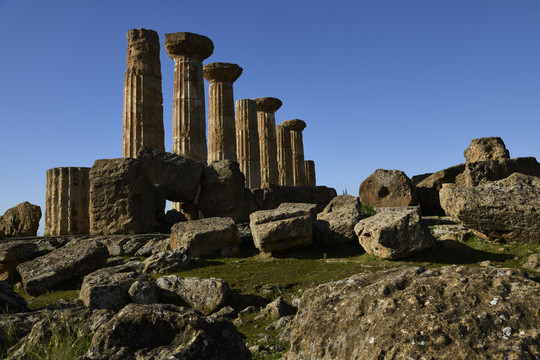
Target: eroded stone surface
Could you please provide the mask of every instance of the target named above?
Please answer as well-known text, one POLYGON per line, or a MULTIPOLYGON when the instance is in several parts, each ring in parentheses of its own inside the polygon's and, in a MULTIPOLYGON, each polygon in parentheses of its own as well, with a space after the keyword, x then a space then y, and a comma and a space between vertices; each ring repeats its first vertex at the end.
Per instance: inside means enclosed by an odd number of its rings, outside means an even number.
POLYGON ((154 30, 140 29, 132 29, 127 32, 127 54, 126 59, 127 67, 125 76, 124 91, 123 143, 123 157, 136 157, 141 147, 145 146, 159 150, 164 150, 163 101, 161 82, 160 46, 158 34, 154 30))
POLYGON ((377 214, 361 220, 355 225, 354 230, 358 237, 360 245, 369 253, 382 258, 392 260, 402 258, 429 248, 433 245, 434 241, 427 226, 422 222, 418 207, 398 207, 396 208, 381 208, 377 209, 377 214))
POLYGON ((519 271, 507 269, 475 268, 449 266, 438 269, 404 268, 372 273, 366 272, 346 279, 325 284, 305 291, 301 298, 298 312, 293 320, 290 339, 292 349, 282 358, 287 360, 304 359, 422 359, 496 359, 503 355, 509 359, 534 359, 540 356, 538 341, 540 322, 537 311, 540 300, 540 284, 530 279, 519 271))
POLYGON ((240 241, 238 230, 232 218, 223 218, 213 217, 202 219, 179 223, 173 226, 171 231, 170 244, 171 249, 175 249, 184 247, 191 249, 191 256, 195 257, 212 255, 220 251, 222 248, 239 245, 240 241))
POLYGON ((282 121, 281 125, 290 129, 291 141, 291 145, 293 161, 293 186, 307 186, 307 183, 305 175, 306 173, 304 159, 304 151, 302 131, 306 128, 306 124, 303 120, 297 119, 291 119, 293 120, 282 121))
POLYGON ((15 237, 36 236, 42 214, 40 207, 27 202, 23 202, 14 207, 7 210, 0 218, 0 234, 4 237, 15 237))
POLYGON ((489 181, 494 181, 504 179, 514 173, 520 173, 532 176, 540 177, 540 165, 534 157, 524 157, 522 158, 480 161, 466 163, 463 172, 456 177, 455 181, 456 185, 463 187, 471 187, 480 185, 489 181))
POLYGON ((310 186, 312 187, 316 186, 316 181, 315 162, 312 160, 305 160, 305 164, 306 180, 306 186, 310 186))
POLYGON ((0 281, 0 313, 4 314, 24 312, 29 311, 26 301, 18 294, 14 292, 12 286, 8 283, 4 281, 0 281))
POLYGON ((279 125, 276 125, 277 152, 278 168, 278 181, 279 185, 286 186, 294 186, 293 169, 293 155, 291 147, 291 139, 290 128, 279 125))
POLYGON ((360 185, 359 194, 360 202, 369 204, 374 207, 394 207, 413 206, 418 204, 415 188, 410 180, 404 172, 397 170, 391 170, 377 169, 374 173, 367 177, 360 185))
POLYGON ((357 197, 349 195, 343 195, 333 198, 323 211, 317 215, 317 220, 314 224, 314 235, 316 240, 321 243, 328 245, 335 245, 356 242, 358 238, 354 231, 354 227, 359 221, 367 216, 361 213, 361 205, 357 197))
POLYGON ((445 186, 440 191, 441 205, 447 214, 466 226, 482 233, 494 241, 516 243, 525 243, 540 242, 540 224, 538 212, 540 208, 540 178, 526 175, 515 173, 505 179, 486 183, 477 187, 469 188, 463 188, 455 186, 445 186))
POLYGON ((503 141, 500 137, 487 137, 483 138, 479 138, 471 140, 470 146, 464 151, 464 155, 467 162, 471 162, 491 160, 497 160, 510 159, 509 151, 507 150, 505 145, 503 141))

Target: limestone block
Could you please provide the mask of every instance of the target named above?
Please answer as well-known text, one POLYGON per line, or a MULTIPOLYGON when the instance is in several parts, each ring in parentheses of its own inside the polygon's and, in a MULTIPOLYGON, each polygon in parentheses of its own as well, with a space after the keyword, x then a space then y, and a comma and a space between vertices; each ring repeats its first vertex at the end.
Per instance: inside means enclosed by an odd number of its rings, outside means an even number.
POLYGON ((246 183, 246 187, 250 189, 259 188, 261 184, 261 172, 260 163, 259 140, 257 117, 257 106, 255 100, 245 99, 236 100, 236 117, 235 121, 236 131, 236 137, 237 159, 240 169, 245 176, 246 183))
POLYGON ((4 237, 15 237, 36 236, 42 214, 40 207, 27 202, 23 202, 14 207, 7 210, 0 218, 0 231, 4 237))
POLYGON ((483 138, 479 138, 471 140, 470 146, 464 151, 464 155, 466 159, 466 162, 470 162, 492 160, 499 160, 510 159, 509 152, 506 147, 503 141, 500 137, 487 137, 483 138))
POLYGON ((389 170, 377 169, 374 173, 367 177, 360 185, 359 194, 360 202, 369 204, 374 207, 392 207, 413 206, 418 204, 415 188, 411 181, 404 172, 397 170, 389 170))
POLYGON ((281 107, 282 103, 280 99, 269 97, 265 97, 261 98, 255 98, 257 106, 257 115, 259 139, 260 160, 261 172, 261 186, 266 187, 272 184, 278 184, 277 145, 275 123, 275 112, 281 107))
POLYGON ((314 224, 314 236, 317 241, 326 245, 337 245, 345 243, 352 243, 357 241, 357 237, 354 231, 354 227, 359 221, 367 216, 361 212, 361 205, 357 197, 349 195, 342 195, 333 198, 327 206, 317 216, 317 220, 314 224))
POLYGON ((293 161, 293 186, 306 186, 307 184, 305 175, 306 173, 304 159, 304 151, 302 131, 306 128, 306 124, 303 120, 297 119, 291 119, 293 120, 282 121, 281 125, 289 128, 291 135, 291 145, 293 161))
POLYGON ((276 125, 277 152, 278 168, 278 177, 279 185, 288 186, 294 186, 293 169, 293 158, 291 146, 291 139, 290 128, 279 125, 276 125))
POLYGON ((312 187, 316 186, 316 180, 315 165, 314 161, 310 160, 305 160, 305 169, 306 185, 308 186, 312 186, 312 187))

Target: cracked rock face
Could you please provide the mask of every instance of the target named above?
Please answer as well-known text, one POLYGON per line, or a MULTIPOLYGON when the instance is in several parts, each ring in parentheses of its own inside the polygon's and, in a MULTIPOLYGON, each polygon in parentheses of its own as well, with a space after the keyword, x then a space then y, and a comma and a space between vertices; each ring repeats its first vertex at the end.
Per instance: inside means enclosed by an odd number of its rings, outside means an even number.
POLYGON ((415 188, 411 181, 404 172, 397 170, 391 170, 377 169, 374 173, 367 177, 360 185, 359 194, 360 202, 369 204, 374 207, 391 207, 416 206, 418 202, 415 188))
POLYGON ((374 273, 366 272, 340 281, 330 282, 304 292, 291 329, 291 350, 282 358, 286 360, 301 359, 422 359, 537 359, 540 355, 539 337, 540 321, 538 310, 540 303, 540 283, 528 278, 525 273, 510 269, 474 268, 449 266, 437 269, 408 268, 396 269, 374 273))
POLYGON ((491 160, 497 160, 510 159, 509 152, 506 147, 503 141, 500 137, 487 137, 483 138, 479 138, 471 140, 470 146, 463 152, 467 162, 471 162, 491 160))
POLYGON ((4 215, 0 216, 0 237, 17 237, 36 236, 42 214, 40 207, 27 202, 24 202, 14 207, 7 210, 4 215))

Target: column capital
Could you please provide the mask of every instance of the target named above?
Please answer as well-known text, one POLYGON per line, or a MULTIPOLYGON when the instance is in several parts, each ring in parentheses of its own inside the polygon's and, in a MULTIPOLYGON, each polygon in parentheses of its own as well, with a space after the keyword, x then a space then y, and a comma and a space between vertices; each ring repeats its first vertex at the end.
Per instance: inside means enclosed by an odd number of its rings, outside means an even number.
POLYGON ((165 34, 165 48, 169 56, 173 59, 178 56, 195 56, 202 60, 206 59, 213 53, 214 47, 212 40, 205 36, 187 32, 179 32, 175 33, 165 34))
POLYGON ((255 98, 252 100, 256 101, 257 105, 257 111, 260 111, 273 113, 277 111, 282 105, 282 103, 279 99, 271 97, 261 97, 259 98, 255 98))
POLYGON ((307 125, 306 124, 303 120, 297 119, 293 119, 291 120, 287 120, 282 122, 281 125, 287 127, 291 130, 293 131, 297 131, 301 132, 305 129, 307 125))
POLYGON ((237 80, 244 70, 236 64, 228 63, 217 62, 208 64, 203 67, 203 74, 204 78, 210 82, 227 82, 232 83, 237 80))

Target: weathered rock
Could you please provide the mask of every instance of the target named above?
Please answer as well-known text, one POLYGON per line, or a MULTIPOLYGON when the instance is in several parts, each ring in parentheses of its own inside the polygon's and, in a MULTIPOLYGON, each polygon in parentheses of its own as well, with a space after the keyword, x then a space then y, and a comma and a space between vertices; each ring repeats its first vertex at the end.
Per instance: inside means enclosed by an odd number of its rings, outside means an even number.
POLYGON ((208 157, 208 165, 214 161, 225 160, 229 160, 236 161, 236 142, 235 119, 235 107, 233 89, 233 84, 242 73, 243 69, 239 65, 228 63, 210 63, 203 66, 203 75, 209 82, 209 93, 208 140, 209 144, 208 157))
POLYGON ((82 167, 60 167, 46 170, 46 203, 44 229, 44 233, 49 236, 54 235, 81 235, 89 233, 89 174, 90 168, 82 167))
POLYGON ((312 160, 306 160, 304 161, 305 167, 306 186, 310 186, 312 187, 316 186, 316 181, 315 162, 312 160))
POLYGON ((197 194, 204 167, 201 163, 183 156, 146 147, 142 147, 136 156, 153 184, 163 190, 164 195, 167 200, 192 203, 194 201, 197 194))
POLYGON ((377 210, 377 214, 362 220, 354 226, 354 231, 358 236, 359 242, 365 250, 369 253, 385 259, 399 259, 429 248, 433 245, 434 241, 427 226, 422 223, 418 207, 402 207, 400 208, 381 208, 377 210))
POLYGON ((149 241, 135 252, 135 256, 139 256, 148 257, 154 254, 156 254, 167 250, 169 245, 169 237, 164 237, 163 239, 159 238, 155 238, 149 241))
POLYGON ((190 248, 192 256, 197 257, 211 255, 215 254, 224 247, 238 245, 240 242, 238 231, 233 219, 229 218, 220 218, 215 217, 198 220, 196 220, 175 224, 171 230, 170 243, 171 249, 176 249, 182 247, 190 248))
POLYGON ((266 313, 274 317, 278 317, 280 318, 284 316, 294 314, 295 312, 295 308, 286 302, 282 297, 278 297, 273 301, 268 304, 265 308, 261 310, 262 313, 266 313))
POLYGON ((523 269, 524 268, 535 271, 540 271, 540 254, 531 254, 528 258, 526 263, 524 264, 523 265, 523 269))
POLYGON ((306 203, 317 204, 317 212, 322 211, 337 194, 335 189, 324 186, 309 187, 287 186, 282 186, 271 184, 269 187, 261 189, 254 189, 246 194, 250 208, 250 213, 259 210, 268 210, 277 208, 281 203, 306 203))
POLYGON ((259 188, 261 184, 261 172, 260 163, 259 140, 257 117, 257 106, 255 101, 250 99, 240 99, 236 101, 236 116, 235 120, 237 159, 240 169, 245 176, 246 186, 249 189, 259 188))
POLYGON ((250 215, 250 226, 255 246, 262 252, 268 253, 277 252, 281 252, 292 248, 306 246, 312 244, 312 225, 313 219, 311 214, 306 212, 306 209, 288 206, 280 209, 256 211, 250 215))
POLYGON ((441 205, 447 214, 464 225, 485 235, 493 241, 515 243, 529 243, 540 242, 540 224, 538 212, 540 208, 540 178, 528 176, 518 173, 514 173, 506 179, 488 183, 472 188, 462 188, 454 186, 443 187, 440 192, 441 205))
POLYGON ((491 160, 501 160, 510 158, 509 153, 503 141, 500 137, 487 137, 483 138, 479 138, 471 140, 471 145, 464 151, 464 155, 467 162, 471 162, 491 160))
POLYGON ((88 307, 102 309, 107 309, 117 311, 130 302, 130 298, 129 289, 135 281, 146 280, 146 276, 139 274, 132 266, 118 266, 100 269, 85 276, 79 294, 79 299, 88 307))
POLYGON ((291 137, 290 128, 280 125, 276 125, 277 156, 278 168, 278 179, 279 185, 286 186, 294 186, 293 167, 293 155, 291 145, 291 137))
POLYGON ((115 159, 96 160, 90 172, 90 203, 89 207, 90 219, 90 231, 91 235, 104 234, 133 233, 148 233, 152 232, 157 214, 163 214, 165 203, 162 193, 155 188, 138 160, 131 158, 115 159))
POLYGON ((131 302, 139 304, 150 304, 157 303, 158 299, 157 290, 155 285, 152 281, 142 280, 136 280, 131 286, 128 291, 131 301, 131 302))
POLYGON ((247 221, 248 215, 248 208, 245 196, 245 180, 244 176, 240 170, 238 163, 228 160, 222 160, 214 162, 204 169, 203 175, 201 181, 201 191, 198 202, 198 209, 207 217, 230 217, 238 221, 247 221))
POLYGON ((143 273, 150 274, 161 272, 171 272, 178 271, 188 266, 191 261, 191 253, 192 249, 189 247, 180 247, 170 251, 164 251, 154 254, 146 259, 143 263, 144 264, 143 273))
POLYGON ((287 203, 281 203, 277 208, 277 210, 288 211, 296 212, 297 211, 301 211, 308 215, 314 220, 316 219, 318 211, 317 210, 318 207, 317 204, 305 203, 291 203, 285 202, 287 203))
POLYGON ((217 278, 203 279, 192 277, 184 278, 174 275, 158 278, 156 284, 160 298, 166 302, 170 302, 180 305, 186 304, 204 314, 210 314, 217 311, 224 306, 230 291, 229 287, 226 281, 217 278))
POLYGON ((523 158, 497 160, 479 161, 467 163, 466 162, 464 171, 456 177, 455 182, 457 186, 466 187, 473 187, 490 181, 494 181, 504 179, 514 173, 520 173, 532 176, 540 177, 540 165, 534 157, 525 157, 523 158))
POLYGON ((38 246, 36 242, 25 240, 18 240, 14 241, 8 241, 0 243, 0 263, 4 263, 22 260, 29 259, 35 257, 38 252, 38 246))
POLYGON ((286 360, 305 359, 479 359, 534 359, 540 357, 540 349, 538 341, 540 322, 537 309, 540 305, 540 283, 527 278, 522 272, 508 269, 476 268, 450 266, 437 269, 406 268, 375 272, 365 272, 340 281, 331 282, 305 291, 301 299, 299 310, 293 321, 290 338, 291 348, 282 359, 286 360))
MULTIPOLYGON (((101 242, 106 245, 110 256, 123 256, 134 255, 138 253, 140 249, 147 245, 156 244, 160 241, 168 240, 168 236, 162 235, 138 234, 132 235, 119 235, 97 236, 92 238, 95 240, 101 242)), ((163 252, 163 249, 158 250, 163 252)))
POLYGON ((169 57, 174 60, 174 73, 173 126, 173 153, 184 155, 205 165, 207 158, 206 127, 205 104, 203 69, 202 61, 210 56, 213 52, 214 46, 212 41, 205 36, 186 32, 165 34, 165 48, 169 57))
POLYGON ((357 197, 346 195, 341 195, 332 199, 322 212, 317 215, 317 219, 314 223, 314 237, 316 241, 328 245, 335 245, 354 242, 358 239, 354 231, 354 227, 359 221, 367 216, 361 213, 361 205, 357 197))
POLYGON ((0 237, 15 237, 36 236, 42 214, 40 207, 27 202, 23 202, 14 207, 7 210, 0 218, 0 237))
POLYGON ((18 294, 13 291, 13 287, 8 283, 4 281, 0 281, 0 313, 4 314, 9 313, 14 313, 25 312, 29 311, 26 301, 18 294))
POLYGON ((4 318, 4 322, 0 320, 0 339, 4 339, 8 338, 14 341, 21 340, 8 350, 8 354, 2 354, 2 347, 0 347, 0 355, 8 355, 2 358, 8 360, 31 359, 35 359, 37 355, 36 349, 46 344, 50 344, 56 341, 63 341, 67 334, 75 334, 81 336, 94 333, 97 328, 108 321, 113 315, 111 311, 91 309, 83 307, 72 306, 65 308, 57 308, 9 315, 4 318))
POLYGON ((126 59, 127 67, 125 75, 124 94, 123 139, 123 157, 136 157, 140 147, 145 146, 164 151, 163 100, 161 82, 160 48, 158 35, 154 30, 140 29, 132 29, 127 32, 127 54, 126 59))
POLYGON ((377 169, 374 173, 367 177, 360 185, 359 194, 360 202, 369 204, 374 207, 393 207, 414 206, 418 204, 415 188, 410 180, 404 172, 397 170, 391 170, 377 169))
POLYGON ((35 296, 43 294, 51 287, 64 282, 75 279, 79 277, 90 273, 102 267, 107 262, 108 252, 106 246, 97 241, 91 240, 75 240, 70 242, 63 247, 50 253, 27 262, 21 264, 17 266, 17 270, 21 276, 24 288, 28 294, 35 296))
POLYGON ((419 203, 422 209, 422 213, 425 215, 444 215, 444 211, 440 204, 439 191, 445 183, 455 183, 457 176, 465 170, 465 164, 461 164, 442 170, 438 171, 425 177, 416 183, 413 176, 413 182, 416 186, 416 191, 419 203))
POLYGON ((251 355, 244 343, 243 338, 228 320, 221 318, 205 318, 192 310, 172 305, 157 304, 149 305, 129 304, 117 314, 107 323, 97 329, 89 349, 83 360, 96 360, 100 359, 119 360, 144 359, 173 359, 193 360, 208 359, 221 360, 236 359, 240 360, 251 359, 251 355))

